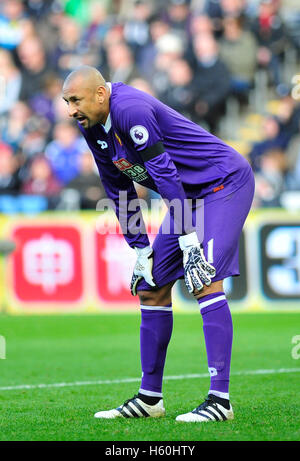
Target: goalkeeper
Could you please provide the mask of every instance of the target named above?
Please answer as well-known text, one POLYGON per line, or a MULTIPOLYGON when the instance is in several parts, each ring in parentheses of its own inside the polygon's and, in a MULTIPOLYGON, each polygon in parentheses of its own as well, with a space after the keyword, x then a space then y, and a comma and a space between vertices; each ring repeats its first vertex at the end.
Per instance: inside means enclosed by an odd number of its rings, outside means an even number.
POLYGON ((176 421, 195 422, 222 421, 234 418, 229 396, 230 367, 233 331, 231 315, 223 288, 223 281, 226 277, 239 275, 238 255, 240 234, 252 203, 254 191, 254 177, 248 162, 230 146, 148 94, 121 83, 107 83, 97 69, 83 65, 67 76, 63 88, 63 97, 67 104, 70 117, 75 119, 93 154, 108 197, 114 201, 117 215, 127 242, 137 255, 131 285, 131 292, 139 297, 141 310, 140 347, 142 374, 140 387, 136 395, 114 409, 100 411, 95 414, 96 418, 122 418, 159 417, 165 414, 162 391, 163 373, 167 350, 171 336, 173 323, 171 290, 174 283, 184 277, 188 289, 198 302, 203 321, 210 385, 206 399, 195 409, 187 409, 187 413, 177 416, 176 421), (171 205, 151 248, 147 234, 143 229, 142 215, 139 209, 140 228, 138 232, 132 226, 133 211, 128 211, 130 202, 137 199, 134 181, 159 193, 166 203, 176 203, 180 214, 171 205), (195 225, 197 216, 202 216, 201 222, 195 225), (126 207, 119 198, 126 196, 126 207))

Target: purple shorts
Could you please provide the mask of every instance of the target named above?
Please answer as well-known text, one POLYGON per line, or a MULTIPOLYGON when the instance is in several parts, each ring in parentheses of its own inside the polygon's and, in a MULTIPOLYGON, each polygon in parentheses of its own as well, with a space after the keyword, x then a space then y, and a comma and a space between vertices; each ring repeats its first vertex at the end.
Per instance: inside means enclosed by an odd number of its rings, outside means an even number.
MULTIPOLYGON (((206 204, 204 199, 204 230, 197 229, 198 236, 203 245, 205 257, 216 269, 216 275, 212 280, 213 282, 227 278, 227 277, 239 275, 239 241, 244 224, 252 204, 255 184, 252 172, 247 182, 237 190, 229 195, 206 204)), ((179 234, 169 233, 162 233, 162 225, 152 245, 154 253, 153 274, 154 280, 158 288, 184 277, 183 262, 183 256, 178 241, 179 234)), ((137 289, 140 290, 156 290, 157 288, 153 288, 142 279, 139 283, 137 289)), ((166 219, 170 219, 167 213, 166 219)))

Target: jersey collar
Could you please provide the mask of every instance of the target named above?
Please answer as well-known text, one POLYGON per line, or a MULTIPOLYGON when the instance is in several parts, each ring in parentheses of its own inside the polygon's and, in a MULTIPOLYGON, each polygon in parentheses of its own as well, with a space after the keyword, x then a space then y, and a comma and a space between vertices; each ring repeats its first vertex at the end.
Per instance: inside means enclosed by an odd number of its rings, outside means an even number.
MULTIPOLYGON (((111 117, 110 113, 109 113, 106 121, 104 125, 102 125, 104 129, 106 132, 107 134, 111 128, 111 117)), ((110 94, 112 94, 112 86, 111 82, 107 82, 107 84, 110 90, 110 94)))

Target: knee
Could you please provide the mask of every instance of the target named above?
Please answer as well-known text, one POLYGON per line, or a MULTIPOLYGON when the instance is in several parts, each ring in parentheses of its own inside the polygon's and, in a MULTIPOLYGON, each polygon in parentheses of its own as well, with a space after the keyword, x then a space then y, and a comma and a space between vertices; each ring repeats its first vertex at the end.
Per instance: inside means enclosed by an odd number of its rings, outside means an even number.
POLYGON ((138 295, 140 300, 140 304, 142 305, 157 306, 165 306, 171 303, 171 289, 169 288, 159 288, 161 289, 150 291, 138 291, 138 295))
POLYGON ((223 284, 223 280, 219 280, 221 281, 213 282, 210 286, 206 286, 204 285, 203 289, 199 292, 198 290, 194 290, 193 294, 196 299, 198 300, 207 295, 217 292, 223 292, 224 290, 223 284))

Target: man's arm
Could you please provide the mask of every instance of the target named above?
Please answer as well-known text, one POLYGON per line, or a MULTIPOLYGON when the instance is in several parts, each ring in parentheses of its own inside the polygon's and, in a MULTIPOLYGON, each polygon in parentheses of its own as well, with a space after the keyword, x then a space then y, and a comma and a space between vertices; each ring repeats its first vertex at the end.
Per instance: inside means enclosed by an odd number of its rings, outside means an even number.
POLYGON ((190 207, 176 167, 170 156, 166 151, 163 144, 163 138, 158 125, 153 108, 143 103, 142 105, 136 104, 132 104, 130 109, 125 110, 120 118, 123 124, 123 134, 130 134, 135 148, 139 153, 148 171, 155 183, 158 191, 164 199, 168 201, 170 215, 174 216, 174 230, 170 229, 170 231, 179 234, 178 242, 183 254, 184 277, 188 290, 192 293, 194 289, 201 290, 204 284, 208 286, 211 284, 211 280, 216 274, 214 267, 207 263, 204 256, 202 245, 199 241, 197 234, 193 225, 192 215, 192 211, 190 207), (170 206, 171 202, 176 204, 170 206))
POLYGON ((180 234, 191 233, 194 229, 192 225, 192 215, 190 205, 183 187, 176 167, 173 161, 163 145, 163 137, 161 133, 152 108, 144 104, 132 104, 131 110, 123 110, 120 114, 120 128, 126 136, 130 135, 134 147, 143 161, 148 172, 154 181, 158 191, 168 206, 170 213, 174 218, 175 227, 174 232, 180 234))
POLYGON ((124 237, 131 248, 143 248, 150 245, 141 210, 139 206, 134 208, 134 210, 130 210, 129 203, 133 200, 137 201, 138 197, 135 189, 132 180, 118 170, 112 162, 110 158, 101 151, 100 152, 87 140, 89 146, 94 156, 101 180, 106 193, 107 197, 113 201, 115 205, 115 211, 121 227, 124 237))

